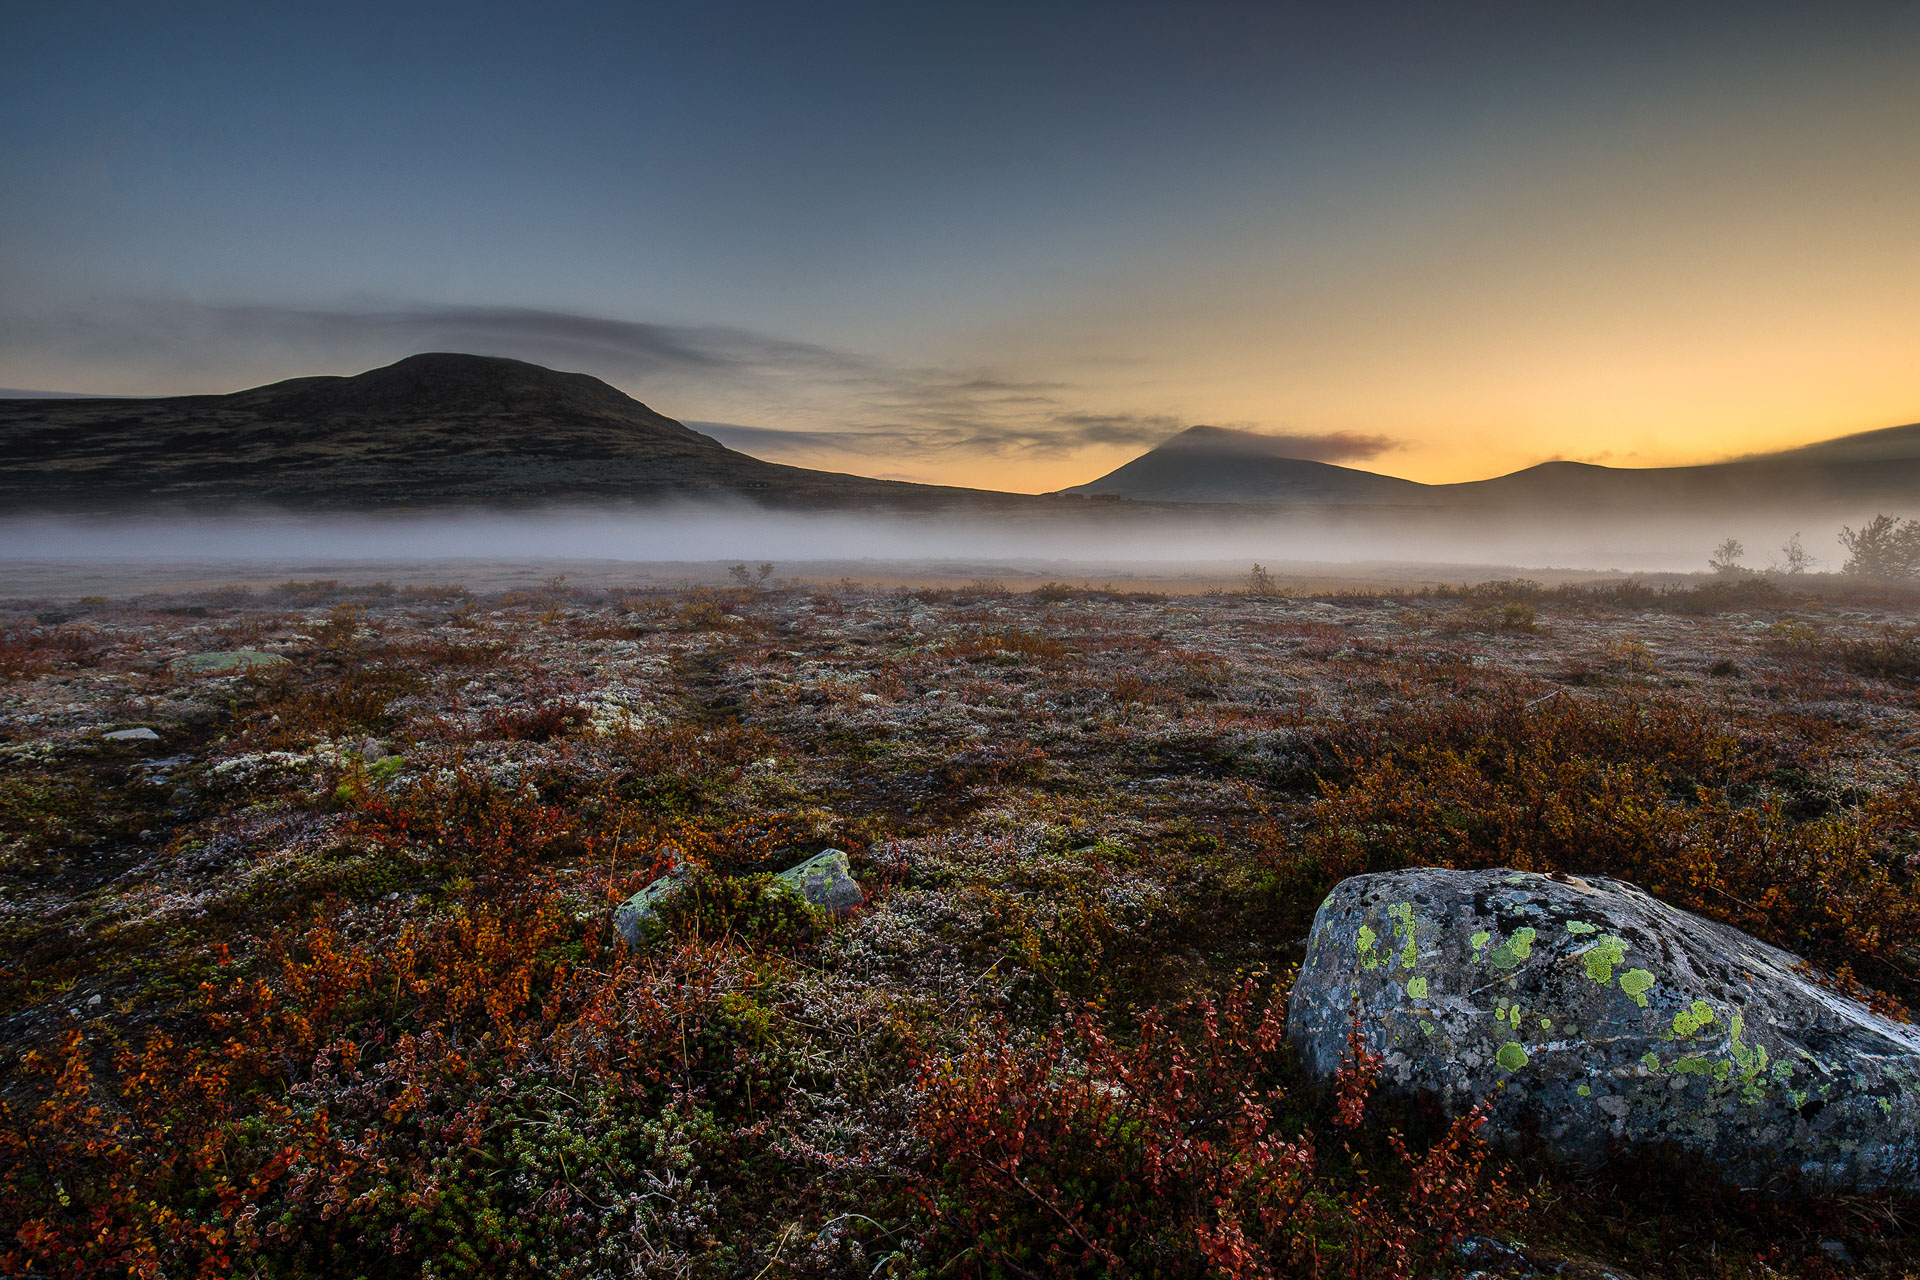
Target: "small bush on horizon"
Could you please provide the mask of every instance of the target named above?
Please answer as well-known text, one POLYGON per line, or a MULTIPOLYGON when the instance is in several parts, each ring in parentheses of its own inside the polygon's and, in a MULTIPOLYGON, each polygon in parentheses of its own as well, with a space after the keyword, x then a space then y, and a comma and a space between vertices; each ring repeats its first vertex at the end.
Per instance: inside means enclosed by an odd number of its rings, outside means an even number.
POLYGON ((1876 515, 1857 531, 1844 526, 1838 538, 1850 555, 1842 569, 1843 574, 1881 581, 1908 580, 1920 575, 1920 520, 1910 519, 1903 521, 1883 512, 1876 515))

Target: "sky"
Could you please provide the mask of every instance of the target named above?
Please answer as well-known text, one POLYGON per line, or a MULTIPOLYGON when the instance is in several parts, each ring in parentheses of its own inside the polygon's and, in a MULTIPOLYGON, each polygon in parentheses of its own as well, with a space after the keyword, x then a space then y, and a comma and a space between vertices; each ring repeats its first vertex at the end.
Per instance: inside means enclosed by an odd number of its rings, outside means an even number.
POLYGON ((761 457, 864 474, 1040 493, 1093 479, 1187 426, 1205 423, 1286 435, 1304 455, 1428 481, 1468 480, 1562 457, 1631 467, 1705 461, 1920 420, 1920 12, 1909 4, 1178 3, 758 4, 92 3, 0 5, 0 386, 98 394, 214 393, 314 373, 352 374, 427 349, 507 355, 599 376, 658 409, 761 457))

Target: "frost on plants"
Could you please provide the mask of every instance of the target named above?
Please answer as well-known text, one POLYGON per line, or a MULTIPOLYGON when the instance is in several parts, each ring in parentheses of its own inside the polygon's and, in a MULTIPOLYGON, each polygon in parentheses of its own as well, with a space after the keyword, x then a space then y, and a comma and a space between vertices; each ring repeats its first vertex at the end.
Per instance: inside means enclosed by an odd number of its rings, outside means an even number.
MULTIPOLYGON (((1348 876, 1432 866, 1607 877, 1806 957, 1808 987, 1897 1016, 1918 993, 1920 805, 1898 752, 1920 734, 1903 624, 1811 598, 1793 604, 1628 584, 1573 591, 1522 583, 1322 599, 1270 590, 1189 597, 1060 583, 908 589, 810 585, 751 571, 723 588, 444 587, 304 581, 195 595, 0 608, 0 1272, 70 1276, 1359 1276, 1431 1276, 1459 1266, 1458 1241, 1493 1237, 1646 1275, 1710 1247, 1726 1275, 1825 1274, 1819 1240, 1841 1240, 1865 1274, 1893 1275, 1916 1242, 1888 1200, 1784 1198, 1762 1213, 1714 1184, 1641 1170, 1601 1205, 1590 1181, 1515 1144, 1499 1100, 1446 1115, 1395 1093, 1411 1046, 1469 1045, 1512 1098, 1596 1032, 1522 988, 1542 971, 1657 1027, 1609 1081, 1567 1091, 1567 1106, 1609 1117, 1633 1085, 1831 1124, 1847 1107, 1829 1065, 1787 1052, 1755 1006, 1684 994, 1662 948, 1583 917, 1490 913, 1456 935, 1415 895, 1389 896, 1351 932, 1314 931, 1315 909, 1348 876), (1308 957, 1346 965, 1324 1092, 1287 1042, 1294 972, 1308 957), (779 877, 832 850, 845 851, 845 901, 820 911, 779 877), (672 872, 647 928, 616 934, 615 908, 672 872), (1353 1022, 1355 996, 1414 1039, 1383 1047, 1379 1020, 1353 1022)), ((1892 1126, 1906 1101, 1890 1089, 1859 1103, 1892 1126)))

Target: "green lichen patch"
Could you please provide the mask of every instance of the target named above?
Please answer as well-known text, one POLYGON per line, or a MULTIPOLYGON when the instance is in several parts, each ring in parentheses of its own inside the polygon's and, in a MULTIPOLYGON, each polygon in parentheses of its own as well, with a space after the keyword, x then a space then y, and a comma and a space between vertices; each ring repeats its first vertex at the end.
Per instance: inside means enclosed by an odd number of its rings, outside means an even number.
POLYGON ((1418 961, 1417 928, 1413 907, 1410 902, 1397 902, 1387 906, 1387 914, 1395 920, 1394 931, 1402 944, 1399 958, 1401 969, 1414 969, 1418 961))
POLYGON ((1520 1070, 1527 1065, 1529 1058, 1525 1048, 1517 1042, 1508 1041, 1496 1052, 1496 1061, 1501 1067, 1510 1072, 1520 1070))
POLYGON ((1655 983, 1654 977, 1648 970, 1636 968, 1629 970, 1620 976, 1619 985, 1621 990, 1642 1007, 1647 1007, 1647 994, 1655 983))
POLYGON ((1530 957, 1532 945, 1538 935, 1531 926, 1524 926, 1514 931, 1504 943, 1493 951, 1488 958, 1495 967, 1503 969, 1513 969, 1530 957))
POLYGON ((1428 992, 1428 981, 1426 977, 1417 976, 1409 979, 1406 988, 1408 996, 1414 999, 1426 999, 1428 992))
POLYGON ((1588 977, 1601 986, 1612 985, 1614 967, 1624 962, 1627 945, 1624 940, 1611 934, 1601 938, 1582 954, 1583 966, 1588 977))
POLYGON ((1567 932, 1577 935, 1585 935, 1599 931, 1597 926, 1585 921, 1569 920, 1565 925, 1567 932))
POLYGON ((1705 1001, 1695 1000, 1685 1009, 1675 1014, 1672 1023, 1673 1034, 1677 1038, 1685 1038, 1693 1035, 1716 1020, 1716 1013, 1705 1001))

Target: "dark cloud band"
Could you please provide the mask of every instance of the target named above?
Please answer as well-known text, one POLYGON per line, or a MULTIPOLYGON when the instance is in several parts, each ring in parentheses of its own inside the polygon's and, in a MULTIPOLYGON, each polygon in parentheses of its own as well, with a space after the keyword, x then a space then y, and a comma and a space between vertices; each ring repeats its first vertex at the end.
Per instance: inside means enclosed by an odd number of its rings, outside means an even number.
MULTIPOLYGON (((1191 425, 1172 415, 1089 412, 1070 403, 1093 392, 1069 383, 1009 378, 990 370, 895 367, 855 353, 732 327, 651 323, 526 307, 435 305, 353 308, 202 304, 183 301, 140 300, 102 303, 67 315, 0 313, 0 345, 141 369, 278 368, 290 375, 324 371, 353 372, 422 351, 451 350, 524 359, 625 384, 645 400, 650 388, 670 383, 683 401, 697 402, 703 390, 725 391, 727 400, 759 401, 788 416, 834 416, 844 428, 787 430, 708 421, 689 424, 745 451, 779 458, 831 453, 880 458, 978 454, 1011 458, 1060 458, 1090 447, 1153 448, 1191 425)), ((1281 436, 1294 456, 1328 461, 1370 458, 1396 446, 1388 437, 1335 433, 1281 436)))

